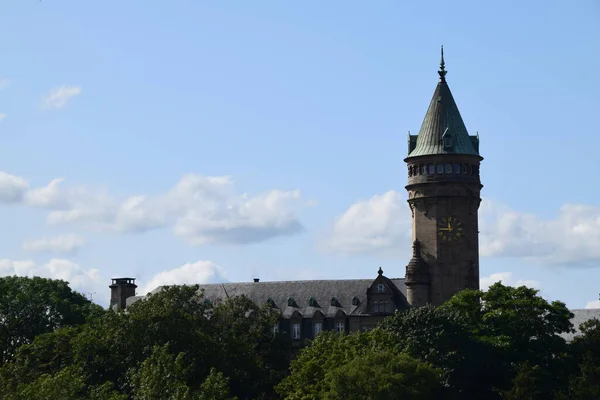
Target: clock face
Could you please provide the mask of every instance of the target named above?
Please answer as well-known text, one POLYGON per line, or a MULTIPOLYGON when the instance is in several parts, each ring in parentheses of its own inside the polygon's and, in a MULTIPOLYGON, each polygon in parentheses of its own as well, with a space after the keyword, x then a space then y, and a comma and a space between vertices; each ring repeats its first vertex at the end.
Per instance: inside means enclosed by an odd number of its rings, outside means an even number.
POLYGON ((447 216, 449 217, 444 217, 439 220, 437 228, 438 232, 438 237, 444 242, 454 242, 460 240, 464 235, 462 223, 457 218, 452 216, 447 216))

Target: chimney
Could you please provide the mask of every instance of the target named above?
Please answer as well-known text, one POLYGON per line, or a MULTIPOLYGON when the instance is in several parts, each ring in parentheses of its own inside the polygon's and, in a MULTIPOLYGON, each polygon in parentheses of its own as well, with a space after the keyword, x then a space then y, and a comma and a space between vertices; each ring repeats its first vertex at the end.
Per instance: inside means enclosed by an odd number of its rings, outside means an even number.
POLYGON ((114 278, 110 286, 111 292, 110 308, 119 311, 126 309, 126 299, 129 297, 135 296, 135 289, 138 287, 135 283, 135 278, 114 278))
POLYGON ((259 278, 255 278, 253 279, 255 283, 258 283, 259 282, 259 278))

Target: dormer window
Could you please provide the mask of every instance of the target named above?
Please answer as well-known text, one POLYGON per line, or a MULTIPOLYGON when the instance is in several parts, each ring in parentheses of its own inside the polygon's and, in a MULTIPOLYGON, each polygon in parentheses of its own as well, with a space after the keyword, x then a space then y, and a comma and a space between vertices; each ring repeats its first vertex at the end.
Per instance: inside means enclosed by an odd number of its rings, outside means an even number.
POLYGON ((274 301, 271 297, 269 297, 266 302, 267 305, 272 308, 276 308, 276 305, 274 301))
POLYGON ((291 307, 298 308, 298 306, 295 300, 291 297, 289 298, 288 299, 288 307, 291 307))
POLYGON ((451 148, 452 146, 452 138, 448 136, 447 135, 444 139, 444 148, 447 149, 451 148))
POLYGON ((446 128, 442 136, 442 139, 444 150, 451 150, 452 146, 453 146, 452 137, 451 133, 449 132, 449 128, 446 128))
POLYGON ((352 305, 357 306, 360 304, 360 301, 355 295, 352 299, 352 305))
POLYGON ((377 285, 377 292, 384 292, 385 290, 385 285, 380 283, 380 284, 377 285))

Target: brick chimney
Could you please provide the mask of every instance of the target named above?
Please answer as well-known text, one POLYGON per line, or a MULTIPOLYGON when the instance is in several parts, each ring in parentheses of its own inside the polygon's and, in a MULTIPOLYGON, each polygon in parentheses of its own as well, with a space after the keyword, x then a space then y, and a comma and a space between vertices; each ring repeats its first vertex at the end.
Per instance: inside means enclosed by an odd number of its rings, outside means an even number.
POLYGON ((126 309, 126 300, 128 297, 135 296, 135 291, 137 287, 135 283, 135 278, 114 278, 110 286, 111 292, 110 308, 119 311, 126 309))

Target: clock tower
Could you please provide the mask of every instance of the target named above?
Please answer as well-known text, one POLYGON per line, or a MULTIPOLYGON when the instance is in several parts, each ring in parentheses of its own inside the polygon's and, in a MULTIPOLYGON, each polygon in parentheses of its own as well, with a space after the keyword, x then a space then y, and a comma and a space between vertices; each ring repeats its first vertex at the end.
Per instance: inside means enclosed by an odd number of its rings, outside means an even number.
POLYGON ((463 289, 470 288, 479 289, 478 210, 481 199, 480 163, 483 159, 479 153, 479 135, 469 135, 446 80, 444 56, 442 46, 439 80, 419 133, 408 137, 408 155, 405 159, 408 169, 408 183, 406 187, 412 219, 413 256, 406 268, 405 283, 408 303, 415 308, 429 303, 436 305, 441 304, 463 289))

